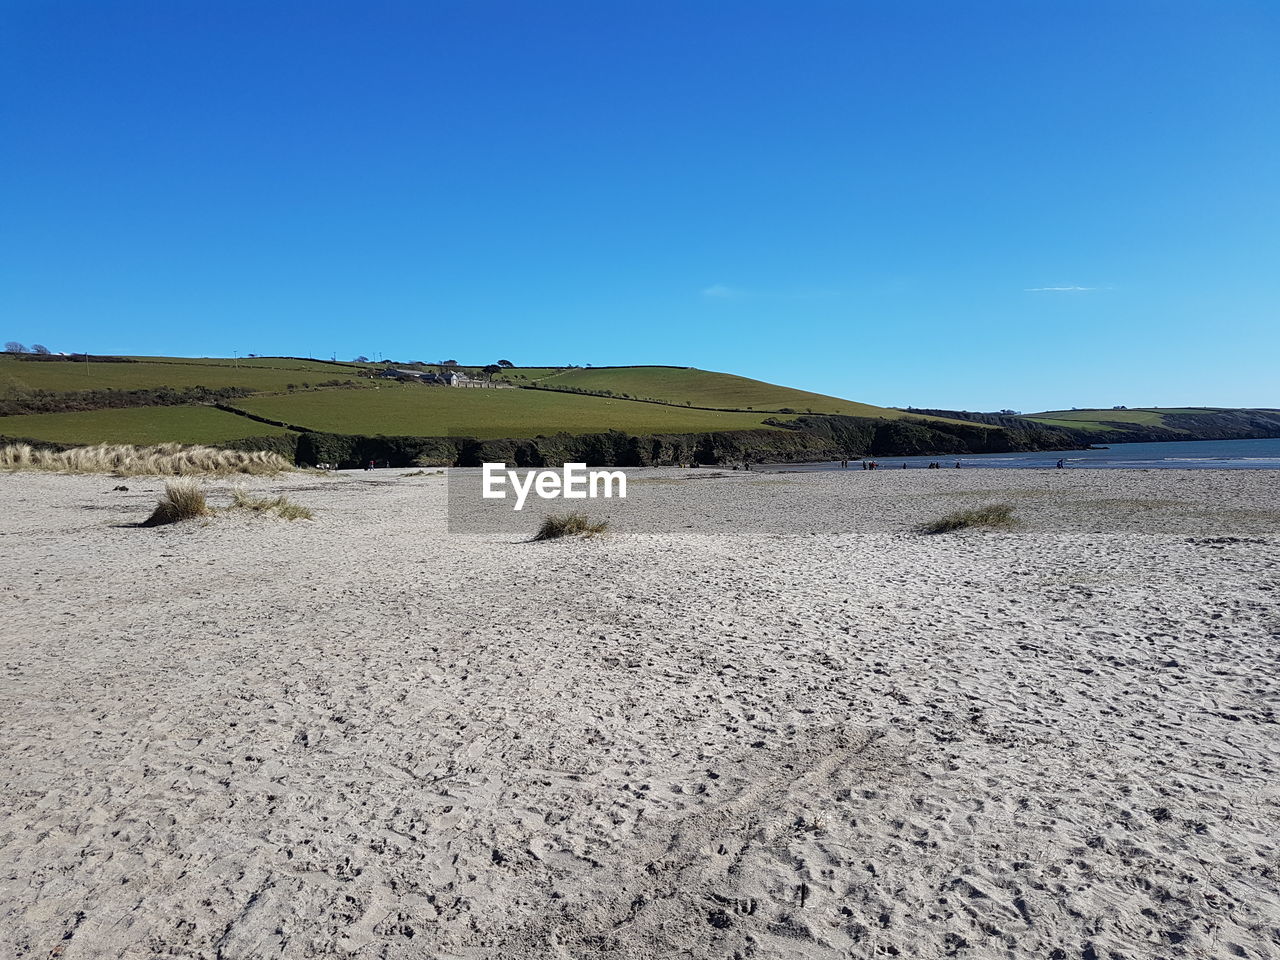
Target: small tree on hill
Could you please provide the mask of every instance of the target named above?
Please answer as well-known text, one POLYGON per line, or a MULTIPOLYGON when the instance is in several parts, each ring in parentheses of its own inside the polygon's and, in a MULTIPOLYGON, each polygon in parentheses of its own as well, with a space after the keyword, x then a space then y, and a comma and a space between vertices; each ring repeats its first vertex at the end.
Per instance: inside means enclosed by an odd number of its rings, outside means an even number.
POLYGON ((26 352, 26 347, 18 341, 9 341, 5 343, 4 350, 7 353, 20 354, 26 352))
POLYGON ((50 355, 51 353, 50 349, 45 345, 36 343, 32 347, 32 353, 39 355, 50 355))
POLYGON ((504 368, 511 368, 515 366, 511 361, 507 360, 499 360, 497 363, 498 366, 504 368))
POLYGON ((483 367, 483 372, 488 375, 489 380, 492 380, 494 374, 500 372, 503 368, 496 364, 491 364, 483 367))
POLYGON ((363 355, 359 355, 354 358, 353 362, 361 363, 365 363, 369 362, 368 356, 363 355))

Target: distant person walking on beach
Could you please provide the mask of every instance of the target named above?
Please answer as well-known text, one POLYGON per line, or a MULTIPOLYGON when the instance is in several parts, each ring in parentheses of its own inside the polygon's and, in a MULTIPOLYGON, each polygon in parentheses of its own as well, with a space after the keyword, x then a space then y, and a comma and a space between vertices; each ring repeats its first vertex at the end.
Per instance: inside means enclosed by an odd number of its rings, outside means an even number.
POLYGON ((1057 469, 1065 469, 1065 459, 1061 458, 1057 462, 1057 469))

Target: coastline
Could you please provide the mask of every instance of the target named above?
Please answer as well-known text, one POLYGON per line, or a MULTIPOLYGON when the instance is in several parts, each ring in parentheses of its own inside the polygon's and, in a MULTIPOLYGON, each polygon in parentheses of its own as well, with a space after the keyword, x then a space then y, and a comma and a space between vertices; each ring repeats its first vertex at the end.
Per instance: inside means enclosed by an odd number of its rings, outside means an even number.
MULTIPOLYGON (((1197 439, 1180 441, 1128 442, 1064 450, 918 456, 907 457, 888 455, 861 459, 883 461, 881 465, 888 468, 900 468, 905 462, 911 470, 926 467, 931 462, 938 462, 944 468, 953 468, 957 460, 963 467, 978 468, 1054 469, 1060 457, 1068 469, 1251 469, 1280 470, 1280 438, 1247 438, 1226 440, 1197 439)), ((843 470, 838 461, 759 465, 764 470, 843 470)))

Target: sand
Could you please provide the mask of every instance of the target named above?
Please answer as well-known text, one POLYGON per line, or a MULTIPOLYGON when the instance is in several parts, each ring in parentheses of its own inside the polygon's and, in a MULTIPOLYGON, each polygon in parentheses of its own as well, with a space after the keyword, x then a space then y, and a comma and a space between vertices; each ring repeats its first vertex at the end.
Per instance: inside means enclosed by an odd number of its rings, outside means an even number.
MULTIPOLYGON (((1280 477, 1265 471, 902 471, 772 475, 639 470, 628 502, 586 505, 615 528, 597 540, 529 543, 536 515, 484 513, 457 501, 447 523, 445 479, 387 471, 249 481, 252 490, 283 491, 316 511, 314 522, 230 516, 140 530, 162 484, 157 479, 5 474, 0 635, 0 957, 408 958, 1280 957, 1280 730, 1275 717, 1280 682, 1280 477), (1024 525, 1013 531, 920 536, 911 527, 955 506, 1013 502, 1024 525)), ((226 503, 228 482, 210 481, 211 502, 226 503)))

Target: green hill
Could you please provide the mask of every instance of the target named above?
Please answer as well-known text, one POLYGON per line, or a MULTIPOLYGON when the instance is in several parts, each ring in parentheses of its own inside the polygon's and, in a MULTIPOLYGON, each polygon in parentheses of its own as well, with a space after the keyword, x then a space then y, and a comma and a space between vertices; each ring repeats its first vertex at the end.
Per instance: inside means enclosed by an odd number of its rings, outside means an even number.
POLYGON ((1027 415, 1027 419, 1054 425, 1059 425, 1073 429, 1094 430, 1127 429, 1133 426, 1148 427, 1166 427, 1166 414, 1196 414, 1211 412, 1208 408, 1181 408, 1175 409, 1135 408, 1121 410, 1113 409, 1065 410, 1045 412, 1027 415))
POLYGON ((1078 409, 1040 412, 1022 417, 1028 422, 1072 431, 1093 442, 1119 442, 1204 439, 1229 439, 1280 436, 1280 410, 1261 408, 1222 408, 1195 407, 1189 408, 1078 409))
POLYGON ((218 446, 250 437, 286 436, 290 431, 272 425, 252 422, 243 417, 208 406, 196 405, 139 407, 0 417, 0 436, 17 439, 41 441, 59 445, 90 445, 103 442, 150 445, 167 442, 181 442, 218 446))
POLYGON ((520 389, 463 389, 391 382, 375 390, 349 391, 314 391, 290 395, 253 397, 233 402, 238 409, 295 426, 336 433, 377 435, 497 438, 528 437, 558 433, 595 433, 617 430, 639 435, 731 430, 772 429, 763 423, 769 414, 730 413, 593 396, 520 389))
POLYGON ((0 395, 37 391, 137 390, 141 389, 203 387, 238 387, 254 391, 286 390, 291 384, 298 388, 335 380, 368 381, 372 370, 369 366, 290 358, 204 359, 149 357, 99 359, 73 359, 35 360, 0 354, 0 395))
MULTIPOLYGON (((718 372, 671 366, 508 368, 495 374, 500 387, 456 388, 382 376, 389 365, 294 358, 44 357, 1 355, 0 360, 0 438, 58 445, 110 442, 148 444, 168 441, 273 448, 305 462, 471 462, 481 455, 536 464, 569 457, 628 463, 796 459, 1066 448, 1091 442, 1280 436, 1280 411, 1189 408, 1048 411, 1028 416, 892 409, 718 372)), ((411 363, 405 367, 425 372, 437 368, 411 363)), ((478 367, 457 368, 480 377, 478 367)))
POLYGON ((638 366, 624 367, 513 370, 500 377, 550 390, 577 390, 705 408, 796 413, 827 413, 851 416, 897 419, 907 415, 902 411, 776 385, 735 375, 682 367, 638 366))
MULTIPOLYGON (((502 371, 497 379, 520 389, 457 389, 384 379, 376 375, 388 365, 331 362, 297 358, 51 357, 2 355, 0 359, 0 436, 58 443, 186 441, 216 443, 280 434, 286 430, 252 418, 277 421, 292 429, 375 436, 510 438, 619 431, 637 436, 782 429, 779 425, 807 412, 899 421, 911 415, 899 411, 716 372, 681 367, 515 368, 502 371)), ((458 368, 481 377, 476 367, 458 368)))

